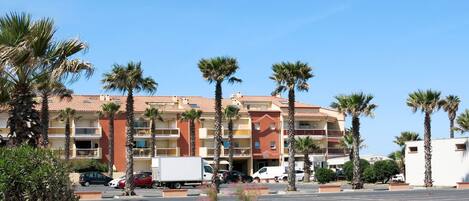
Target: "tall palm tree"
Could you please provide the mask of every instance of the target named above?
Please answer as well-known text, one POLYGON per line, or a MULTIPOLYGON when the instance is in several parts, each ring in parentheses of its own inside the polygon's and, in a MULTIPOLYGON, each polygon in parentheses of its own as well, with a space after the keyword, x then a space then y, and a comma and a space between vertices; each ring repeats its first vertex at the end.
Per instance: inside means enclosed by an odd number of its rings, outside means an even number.
POLYGON ((134 94, 143 91, 151 94, 155 92, 158 84, 150 77, 144 77, 140 62, 130 62, 125 65, 114 64, 111 72, 104 74, 102 81, 104 85, 103 88, 109 91, 118 91, 123 93, 127 93, 126 106, 126 156, 127 160, 126 169, 126 178, 124 191, 124 195, 130 196, 135 195, 133 181, 133 153, 135 129, 134 128, 134 94))
POLYGON ((80 68, 91 65, 78 59, 69 59, 70 56, 86 48, 85 44, 76 39, 56 42, 54 37, 55 33, 55 29, 53 21, 47 18, 40 19, 36 21, 32 21, 31 16, 24 13, 12 13, 0 18, 0 80, 1 88, 9 91, 8 97, 1 100, 6 101, 9 107, 8 125, 10 129, 9 136, 13 145, 27 143, 31 145, 36 146, 42 130, 39 113, 35 108, 36 102, 34 99, 37 95, 35 91, 35 85, 44 74, 49 74, 50 80, 53 81, 61 79, 67 79, 68 76, 78 73, 80 68))
POLYGON ((454 123, 456 116, 456 114, 459 108, 459 105, 461 101, 459 97, 454 95, 449 95, 445 98, 447 99, 442 99, 443 103, 442 107, 444 111, 448 113, 448 117, 450 122, 450 138, 454 138, 454 123))
POLYGON ((220 158, 220 151, 222 140, 222 84, 225 80, 226 82, 231 83, 241 82, 242 80, 234 76, 234 75, 239 68, 238 63, 236 59, 231 57, 216 57, 212 58, 205 58, 201 59, 198 63, 198 67, 201 73, 203 78, 210 83, 215 83, 215 127, 214 144, 215 148, 214 153, 214 163, 212 181, 212 186, 218 191, 219 178, 218 174, 220 158))
POLYGON ((303 182, 310 182, 311 168, 311 164, 312 164, 309 157, 309 154, 319 149, 318 143, 308 136, 304 138, 300 138, 296 139, 295 148, 298 152, 303 154, 304 156, 304 175, 303 182))
POLYGON ((73 109, 68 107, 64 109, 60 111, 57 117, 60 121, 64 121, 65 123, 65 148, 64 146, 65 159, 67 162, 70 158, 70 145, 71 125, 71 121, 80 117, 76 116, 76 111, 73 109))
POLYGON ((340 95, 335 97, 336 101, 331 104, 331 107, 336 109, 340 112, 352 117, 352 123, 353 145, 353 178, 352 185, 353 189, 363 189, 363 182, 361 173, 360 160, 359 150, 360 142, 360 116, 367 117, 373 117, 373 112, 378 106, 370 102, 374 99, 372 95, 367 95, 361 92, 359 93, 353 93, 350 95, 340 95))
POLYGON ((411 108, 414 113, 420 110, 421 112, 425 114, 424 127, 425 127, 424 132, 424 138, 425 160, 425 177, 424 182, 426 187, 433 187, 431 164, 431 115, 435 112, 439 110, 442 106, 444 102, 440 98, 441 92, 437 91, 430 90, 422 91, 424 90, 419 90, 409 94, 409 96, 407 99, 407 105, 411 108))
POLYGON ((308 80, 313 77, 312 68, 306 63, 298 61, 296 62, 283 62, 272 65, 273 74, 269 78, 273 80, 276 84, 276 88, 272 93, 272 95, 276 95, 286 91, 288 91, 288 148, 289 152, 288 167, 288 184, 287 191, 296 191, 296 187, 295 182, 296 179, 295 174, 295 132, 294 124, 295 120, 294 116, 295 114, 295 90, 302 91, 308 91, 309 87, 308 80))
POLYGON ((157 108, 147 108, 144 112, 144 116, 149 119, 150 119, 150 123, 151 139, 152 139, 151 144, 151 157, 155 157, 156 137, 156 120, 163 121, 162 114, 157 108))
POLYGON ((181 114, 181 120, 188 121, 189 121, 190 133, 190 145, 191 149, 190 152, 190 156, 195 156, 195 147, 196 149, 195 141, 196 143, 195 138, 196 134, 195 133, 195 121, 198 121, 200 118, 202 114, 202 111, 200 110, 192 109, 187 111, 186 111, 181 114))
POLYGON ((108 141, 109 143, 108 148, 109 152, 108 171, 109 177, 113 178, 114 157, 114 125, 115 115, 119 112, 120 106, 120 105, 114 102, 110 102, 102 105, 101 106, 101 110, 99 114, 99 115, 104 117, 108 117, 109 121, 109 126, 108 141))
POLYGON ((395 152, 394 154, 396 159, 395 159, 398 163, 402 172, 405 174, 405 143, 409 141, 417 141, 421 140, 421 139, 418 133, 409 131, 405 131, 400 133, 400 136, 395 136, 395 138, 394 143, 401 147, 400 153, 395 152))
POLYGON ((455 128, 456 130, 461 132, 462 133, 469 132, 469 111, 467 108, 463 113, 459 115, 456 121, 457 121, 458 127, 455 128))
MULTIPOLYGON (((344 137, 340 139, 340 145, 343 149, 348 151, 349 153, 349 160, 352 161, 353 161, 354 150, 353 143, 354 138, 351 129, 346 129, 344 137)), ((359 148, 360 150, 366 147, 366 144, 364 144, 364 139, 360 139, 359 146, 359 148)))
POLYGON ((240 108, 234 105, 228 105, 224 110, 224 117, 228 122, 228 131, 229 151, 229 171, 231 172, 233 169, 233 157, 234 153, 233 136, 233 121, 234 119, 238 119, 240 117, 239 110, 240 112, 240 108))

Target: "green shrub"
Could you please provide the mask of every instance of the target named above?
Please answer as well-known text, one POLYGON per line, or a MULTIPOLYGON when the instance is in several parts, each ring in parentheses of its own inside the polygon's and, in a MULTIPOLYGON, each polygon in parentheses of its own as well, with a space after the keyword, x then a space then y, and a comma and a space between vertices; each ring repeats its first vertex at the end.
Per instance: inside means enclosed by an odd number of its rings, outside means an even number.
POLYGON ((374 167, 375 166, 371 165, 369 166, 364 170, 363 175, 363 180, 367 183, 376 183, 377 181, 375 172, 374 167))
POLYGON ((27 146, 12 148, 0 148, 0 200, 10 201, 29 200, 37 200, 48 201, 59 200, 63 201, 78 200, 74 195, 69 176, 69 168, 67 164, 57 157, 49 150, 32 148, 27 146))
POLYGON ((107 172, 108 170, 108 168, 107 164, 103 163, 98 160, 75 160, 71 161, 72 170, 75 172, 85 172, 92 171, 107 172))
POLYGON ((378 161, 374 163, 373 167, 377 181, 381 181, 383 183, 387 183, 392 176, 400 173, 399 168, 396 162, 392 160, 384 160, 382 161, 378 161))
MULTIPOLYGON (((344 171, 345 178, 349 181, 351 181, 353 176, 353 166, 352 161, 349 161, 344 164, 343 172, 344 171)), ((370 166, 369 162, 363 159, 360 159, 361 172, 363 175, 363 172, 366 168, 370 166)))
POLYGON ((320 168, 315 171, 315 178, 318 183, 322 184, 327 183, 331 181, 335 180, 335 172, 329 169, 325 168, 320 168))

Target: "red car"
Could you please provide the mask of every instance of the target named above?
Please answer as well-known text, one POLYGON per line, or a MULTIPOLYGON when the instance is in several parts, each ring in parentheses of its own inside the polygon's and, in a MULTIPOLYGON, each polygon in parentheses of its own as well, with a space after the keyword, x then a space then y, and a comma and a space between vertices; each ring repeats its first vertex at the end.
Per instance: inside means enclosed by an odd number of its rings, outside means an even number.
MULTIPOLYGON (((153 181, 150 173, 139 173, 134 175, 134 183, 135 187, 150 188, 154 187, 153 186, 153 181)), ((122 189, 125 187, 125 179, 119 181, 118 187, 122 189)))

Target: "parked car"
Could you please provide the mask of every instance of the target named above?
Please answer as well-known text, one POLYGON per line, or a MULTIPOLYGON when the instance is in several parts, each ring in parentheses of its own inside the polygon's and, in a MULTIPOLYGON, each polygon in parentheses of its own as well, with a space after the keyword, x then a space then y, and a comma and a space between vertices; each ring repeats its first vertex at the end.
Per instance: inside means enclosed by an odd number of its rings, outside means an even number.
POLYGON ((90 172, 81 173, 80 175, 79 180, 80 185, 84 186, 88 186, 91 184, 101 184, 108 185, 108 183, 112 180, 113 180, 112 178, 105 175, 100 172, 94 171, 92 171, 90 172))
MULTIPOLYGON (((135 187, 150 188, 156 187, 154 184, 151 174, 152 173, 136 173, 138 174, 134 174, 134 183, 135 187)), ((121 180, 120 180, 118 184, 118 187, 122 189, 125 187, 125 179, 121 180)))
POLYGON ((394 175, 391 179, 392 182, 398 182, 396 183, 405 182, 405 178, 403 174, 396 174, 398 175, 394 175))
POLYGON ((223 181, 224 179, 224 174, 228 172, 228 170, 218 170, 218 175, 220 179, 220 181, 223 181))
POLYGON ((255 174, 254 172, 253 176, 254 180, 261 181, 259 180, 266 179, 273 179, 277 180, 282 178, 282 175, 286 172, 286 168, 283 166, 268 166, 260 168, 255 174))
POLYGON ((336 170, 336 180, 346 180, 346 178, 343 170, 336 170))
POLYGON ((125 180, 125 175, 120 177, 119 177, 110 181, 108 184, 108 186, 113 188, 117 188, 119 187, 119 183, 121 180, 125 180))
POLYGON ((225 172, 223 175, 223 179, 221 180, 225 183, 236 183, 241 181, 241 182, 245 183, 249 183, 253 181, 253 178, 250 176, 238 171, 234 170, 230 172, 225 172))
MULTIPOLYGON (((300 170, 296 170, 295 173, 296 177, 296 181, 303 181, 304 179, 304 171, 300 170)), ((288 179, 288 172, 285 172, 282 176, 282 180, 285 181, 289 180, 288 179)), ((310 181, 313 181, 314 179, 314 172, 311 172, 310 177, 310 181)))

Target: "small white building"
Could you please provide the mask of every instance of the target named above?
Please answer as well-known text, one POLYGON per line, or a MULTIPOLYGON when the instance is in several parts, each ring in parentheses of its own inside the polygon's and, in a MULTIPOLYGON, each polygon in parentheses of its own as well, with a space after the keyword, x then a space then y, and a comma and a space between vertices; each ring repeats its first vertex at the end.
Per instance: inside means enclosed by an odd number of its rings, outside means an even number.
MULTIPOLYGON (((348 155, 344 157, 341 157, 331 158, 327 160, 327 164, 329 168, 334 169, 342 169, 344 164, 350 160, 348 155)), ((362 159, 367 160, 370 164, 374 164, 374 162, 384 160, 389 160, 391 159, 385 156, 375 155, 364 155, 359 157, 362 159)))
MULTIPOLYGON (((469 138, 454 138, 452 139, 434 139, 431 141, 432 147, 432 159, 431 163, 432 167, 432 177, 434 186, 456 186, 457 182, 469 181, 469 153, 467 149, 469 138)), ((424 141, 411 141, 406 143, 405 157, 406 171, 406 182, 411 185, 424 186, 425 159, 424 146, 424 141)))

